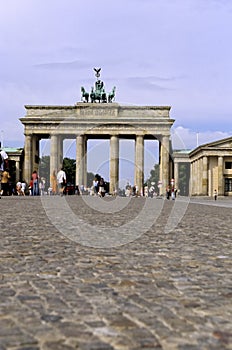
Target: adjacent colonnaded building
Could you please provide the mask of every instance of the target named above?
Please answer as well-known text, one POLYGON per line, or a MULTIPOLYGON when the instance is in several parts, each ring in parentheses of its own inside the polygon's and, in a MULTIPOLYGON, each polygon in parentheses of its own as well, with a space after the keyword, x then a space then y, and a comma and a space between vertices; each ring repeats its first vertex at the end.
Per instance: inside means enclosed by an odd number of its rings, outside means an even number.
POLYGON ((232 196, 232 136, 221 140, 201 145, 193 150, 182 150, 173 152, 174 168, 174 174, 177 187, 178 189, 179 169, 181 165, 185 164, 185 168, 189 176, 189 194, 193 196, 195 195, 200 196, 213 196, 214 190, 216 190, 219 196, 232 196))

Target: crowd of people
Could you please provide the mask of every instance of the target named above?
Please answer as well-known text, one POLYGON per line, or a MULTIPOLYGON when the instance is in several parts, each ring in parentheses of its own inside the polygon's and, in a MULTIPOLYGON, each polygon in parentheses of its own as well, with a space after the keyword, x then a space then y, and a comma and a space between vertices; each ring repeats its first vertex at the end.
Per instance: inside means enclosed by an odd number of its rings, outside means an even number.
POLYGON ((177 195, 177 190, 173 185, 172 187, 168 186, 166 190, 166 197, 169 201, 170 197, 172 200, 176 200, 175 199, 177 195))
MULTIPOLYGON (((109 194, 109 183, 104 180, 100 175, 96 174, 91 187, 86 188, 82 185, 72 186, 71 193, 67 188, 67 178, 66 173, 63 168, 60 168, 58 172, 54 170, 50 178, 49 184, 47 183, 45 178, 40 176, 36 170, 32 171, 31 179, 29 183, 23 180, 17 182, 14 186, 12 184, 8 166, 8 155, 4 150, 0 150, 0 168, 1 182, 0 195, 6 196, 13 195, 23 196, 28 195, 33 196, 37 196, 46 194, 51 195, 58 195, 62 196, 66 194, 70 194, 87 195, 103 197, 109 194)), ((116 195, 128 197, 130 196, 135 197, 143 196, 148 197, 153 197, 157 196, 154 186, 149 187, 145 186, 140 192, 137 185, 130 185, 128 182, 124 190, 118 189, 110 195, 116 195)), ((168 186, 166 190, 166 199, 175 199, 177 194, 176 188, 168 186)))

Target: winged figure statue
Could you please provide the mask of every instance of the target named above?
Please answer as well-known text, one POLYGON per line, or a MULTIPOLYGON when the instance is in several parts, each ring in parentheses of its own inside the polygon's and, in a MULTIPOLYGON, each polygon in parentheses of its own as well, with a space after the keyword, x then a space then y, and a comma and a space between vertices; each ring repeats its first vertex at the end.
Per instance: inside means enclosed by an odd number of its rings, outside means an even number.
POLYGON ((95 76, 98 78, 100 77, 100 74, 101 68, 94 68, 95 73, 96 72, 95 76))

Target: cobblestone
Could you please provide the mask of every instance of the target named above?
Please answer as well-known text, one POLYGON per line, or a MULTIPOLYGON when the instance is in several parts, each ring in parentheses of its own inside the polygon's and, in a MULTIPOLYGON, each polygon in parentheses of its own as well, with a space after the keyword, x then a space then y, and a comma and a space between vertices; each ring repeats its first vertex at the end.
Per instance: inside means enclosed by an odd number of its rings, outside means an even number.
POLYGON ((0 268, 0 350, 137 350, 141 349, 184 350, 215 350, 232 349, 232 232, 231 219, 232 199, 220 199, 216 202, 207 198, 178 199, 174 201, 159 199, 134 198, 130 200, 123 198, 84 198, 77 196, 61 197, 3 197, 0 201, 1 215, 0 268), (79 226, 75 227, 75 216, 79 226), (101 229, 105 232, 100 238, 101 229), (110 239, 106 236, 108 228, 110 239), (60 231, 58 223, 63 227, 60 231))

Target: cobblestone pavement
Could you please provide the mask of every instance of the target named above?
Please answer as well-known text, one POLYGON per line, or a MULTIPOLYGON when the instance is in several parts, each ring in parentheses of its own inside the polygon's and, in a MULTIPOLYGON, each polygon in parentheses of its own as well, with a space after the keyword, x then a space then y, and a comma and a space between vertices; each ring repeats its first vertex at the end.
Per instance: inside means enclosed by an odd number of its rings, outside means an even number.
POLYGON ((133 198, 129 201, 125 198, 112 199, 90 198, 84 200, 78 196, 42 198, 36 197, 3 197, 0 201, 1 214, 0 249, 0 350, 69 350, 73 349, 90 350, 127 350, 152 349, 177 350, 232 349, 232 261, 231 257, 232 239, 231 200, 196 199, 171 201, 160 199, 133 198), (101 237, 101 229, 106 231, 108 227, 112 239, 108 242, 105 233, 101 237), (69 216, 78 218, 78 231, 74 221, 69 224, 69 216), (102 246, 96 247, 99 236, 102 246), (154 221, 149 221, 154 214, 154 221), (91 226, 91 233, 86 232, 91 226), (49 211, 52 207, 53 217, 49 211), (117 246, 117 238, 121 243, 117 246), (67 226, 68 234, 64 233, 67 226), (172 219, 174 224, 170 226, 172 219), (64 211, 60 212, 62 206, 64 211))

